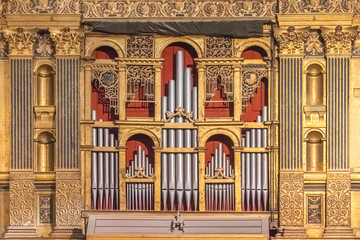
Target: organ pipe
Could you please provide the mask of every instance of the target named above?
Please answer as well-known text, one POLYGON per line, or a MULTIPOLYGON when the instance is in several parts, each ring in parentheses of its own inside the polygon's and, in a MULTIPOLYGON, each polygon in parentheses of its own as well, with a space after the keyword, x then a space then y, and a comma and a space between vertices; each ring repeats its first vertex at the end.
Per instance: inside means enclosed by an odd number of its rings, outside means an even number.
MULTIPOLYGON (((162 178, 161 182, 162 190, 162 199, 163 209, 168 210, 175 210, 175 208, 181 209, 183 207, 187 210, 197 210, 198 206, 198 159, 197 154, 191 153, 176 153, 162 153, 162 178)), ((168 96, 162 97, 162 119, 167 120, 166 112, 175 113, 177 108, 182 107, 186 113, 193 112, 193 120, 197 118, 198 111, 197 106, 197 87, 191 88, 191 68, 184 68, 184 55, 182 51, 176 52, 176 80, 169 80, 168 96)), ((163 148, 193 148, 197 147, 197 130, 176 128, 178 129, 162 129, 163 148)), ((190 122, 189 119, 182 116, 177 116, 170 119, 172 123, 179 123, 190 122)))

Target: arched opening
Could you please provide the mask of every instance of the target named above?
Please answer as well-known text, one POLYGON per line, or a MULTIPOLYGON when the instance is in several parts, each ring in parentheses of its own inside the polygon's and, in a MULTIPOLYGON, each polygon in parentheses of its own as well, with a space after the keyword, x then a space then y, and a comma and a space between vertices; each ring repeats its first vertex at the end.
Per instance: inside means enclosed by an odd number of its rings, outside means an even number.
POLYGON ((126 174, 127 178, 135 179, 139 179, 139 182, 135 183, 127 183, 126 188, 126 197, 127 201, 126 206, 127 210, 154 210, 154 184, 151 182, 141 182, 141 179, 153 178, 155 166, 154 165, 154 152, 153 150, 154 144, 150 137, 146 135, 142 134, 136 134, 129 138, 126 144, 126 174))
POLYGON ((306 83, 306 105, 309 106, 319 106, 323 105, 323 75, 321 66, 317 64, 312 64, 307 68, 306 83))
POLYGON ((261 59, 268 56, 266 51, 262 48, 258 46, 253 46, 246 48, 242 53, 241 57, 244 59, 261 59))
POLYGON ((45 64, 40 66, 37 71, 37 94, 36 102, 37 106, 49 106, 54 105, 55 100, 54 99, 55 94, 54 89, 54 72, 51 66, 45 64))
MULTIPOLYGON (((205 145, 206 146, 205 157, 205 173, 207 178, 220 179, 234 178, 235 173, 234 168, 234 155, 233 148, 234 144, 228 136, 220 134, 216 134, 218 135, 211 136, 207 141, 205 145)), ((206 183, 206 210, 211 211, 231 211, 235 210, 235 206, 234 201, 235 197, 234 193, 234 184, 232 183, 221 184, 215 183, 206 183)))
POLYGON ((43 132, 38 135, 38 136, 36 140, 37 162, 37 171, 42 172, 54 171, 55 153, 55 139, 52 133, 48 132, 43 132))
POLYGON ((96 59, 114 59, 118 57, 118 52, 117 54, 116 50, 111 47, 107 46, 102 46, 97 48, 93 51, 92 56, 93 57, 96 59))
POLYGON ((312 131, 307 135, 306 142, 306 170, 309 171, 323 171, 323 139, 322 134, 316 131, 312 131))

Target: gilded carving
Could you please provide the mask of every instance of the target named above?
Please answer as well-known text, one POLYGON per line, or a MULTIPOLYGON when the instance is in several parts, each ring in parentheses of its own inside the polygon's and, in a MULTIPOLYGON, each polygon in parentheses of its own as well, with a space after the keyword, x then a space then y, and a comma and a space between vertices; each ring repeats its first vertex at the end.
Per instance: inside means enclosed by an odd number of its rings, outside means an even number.
POLYGON ((80 0, 8 0, 6 12, 12 14, 22 14, 43 13, 80 13, 79 8, 80 10, 80 0))
POLYGON ((34 226, 35 224, 34 218, 35 214, 35 191, 33 178, 32 174, 22 173, 21 174, 11 175, 10 187, 10 226, 34 226))
POLYGON ((242 107, 244 108, 249 104, 250 100, 255 94, 256 89, 259 87, 263 78, 267 78, 267 66, 264 64, 245 64, 247 65, 242 65, 242 79, 243 77, 242 86, 242 107))
POLYGON ((43 57, 52 57, 54 53, 53 44, 53 42, 51 38, 49 33, 45 33, 43 34, 37 34, 37 37, 35 43, 35 52, 36 56, 43 57))
POLYGON ((223 97, 230 101, 233 100, 233 71, 234 73, 232 66, 207 66, 206 69, 206 100, 209 101, 214 97, 215 91, 215 90, 220 89, 224 96, 223 97))
POLYGON ((321 224, 322 222, 322 196, 318 195, 310 195, 307 197, 307 201, 308 207, 307 205, 308 211, 308 224, 321 224))
POLYGON ((274 36, 279 44, 279 53, 282 54, 288 55, 295 54, 303 54, 304 52, 304 43, 307 39, 308 37, 308 33, 306 32, 297 32, 295 31, 295 27, 291 26, 289 27, 288 27, 287 31, 279 31, 279 30, 275 32, 274 36))
POLYGON ((277 5, 277 0, 230 0, 213 2, 206 0, 192 0, 170 1, 153 0, 151 1, 135 1, 137 0, 121 1, 113 0, 107 1, 83 0, 81 6, 84 18, 102 18, 110 17, 125 18, 130 17, 134 18, 149 17, 176 17, 180 16, 189 17, 231 17, 254 16, 275 16, 277 5))
POLYGON ((127 99, 128 101, 137 100, 154 101, 155 87, 155 72, 153 67, 151 66, 129 66, 127 69, 127 99), (136 94, 140 92, 142 88, 143 96, 139 95, 139 99, 135 98, 136 94))
POLYGON ((353 55, 358 56, 360 56, 360 32, 357 32, 354 42, 353 47, 353 55))
POLYGON ((9 54, 12 55, 33 55, 33 47, 35 40, 35 35, 34 33, 26 32, 21 28, 17 28, 15 32, 8 32, 7 31, 6 36, 8 40, 9 48, 9 54))
POLYGON ((355 38, 356 36, 356 32, 354 31, 343 31, 342 27, 341 26, 337 26, 334 31, 324 31, 323 30, 322 35, 325 41, 326 51, 327 54, 350 54, 352 51, 352 42, 355 38))
POLYGON ((350 173, 328 173, 327 178, 326 206, 326 220, 327 226, 350 226, 351 220, 351 188, 350 173))
POLYGON ((206 47, 205 54, 207 58, 223 58, 232 57, 233 53, 232 51, 233 47, 233 42, 231 38, 225 37, 207 37, 206 40, 206 47))
POLYGON ((68 28, 64 28, 59 31, 61 32, 52 32, 51 36, 55 43, 56 48, 55 53, 58 55, 79 55, 81 50, 81 42, 83 38, 83 33, 72 31, 68 28))
POLYGON ((53 221, 53 196, 40 196, 39 199, 39 222, 42 223, 52 223, 53 221))
POLYGON ((153 56, 153 47, 154 41, 152 36, 131 36, 127 38, 127 57, 132 58, 152 58, 153 56))
POLYGON ((279 8, 281 13, 306 13, 310 12, 319 13, 330 13, 334 12, 341 13, 347 13, 352 11, 353 4, 351 0, 299 0, 281 0, 279 8))
POLYGON ((56 226, 79 226, 81 223, 81 211, 82 207, 81 186, 80 174, 76 173, 57 173, 56 178, 56 213, 56 226))
POLYGON ((305 54, 314 56, 317 55, 322 55, 324 52, 324 48, 323 44, 320 40, 320 36, 318 32, 314 31, 310 31, 312 32, 309 32, 308 37, 305 43, 305 54))
POLYGON ((5 36, 4 37, 4 33, 1 32, 0 35, 0 57, 6 57, 8 54, 8 42, 5 36))
POLYGON ((279 215, 280 213, 280 224, 283 226, 303 226, 304 224, 304 178, 303 173, 280 173, 280 183, 279 188, 280 194, 279 198, 280 204, 279 215))

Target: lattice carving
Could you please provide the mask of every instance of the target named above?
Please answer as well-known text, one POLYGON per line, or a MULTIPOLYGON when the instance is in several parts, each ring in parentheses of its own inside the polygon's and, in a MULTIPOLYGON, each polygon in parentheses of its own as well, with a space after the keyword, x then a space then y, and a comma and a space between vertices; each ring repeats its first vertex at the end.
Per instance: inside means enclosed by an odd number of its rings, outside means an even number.
POLYGON ((127 57, 132 58, 152 58, 153 56, 153 47, 154 41, 152 36, 131 36, 127 38, 127 57))
POLYGON ((232 57, 233 53, 232 51, 233 47, 233 42, 231 38, 225 37, 207 37, 206 40, 206 57, 211 58, 223 58, 232 57))
POLYGON ((337 26, 334 31, 324 31, 323 30, 322 35, 325 41, 326 51, 327 54, 350 54, 352 51, 352 43, 356 36, 356 31, 343 31, 342 27, 341 26, 337 26))
POLYGON ((206 100, 209 101, 214 97, 215 92, 217 89, 221 89, 222 93, 222 97, 226 100, 232 101, 233 99, 233 70, 232 66, 207 66, 206 69, 206 100))
POLYGON ((350 226, 351 220, 351 188, 350 173, 330 173, 327 175, 326 210, 326 218, 327 226, 350 226))
POLYGON ((52 57, 54 53, 54 44, 51 38, 49 33, 45 33, 41 34, 37 34, 37 37, 35 43, 35 52, 36 56, 45 57, 52 57))
POLYGON ((139 94, 140 98, 139 101, 154 101, 155 85, 155 69, 151 66, 129 66, 127 69, 127 100, 130 101, 134 100, 137 91, 141 91, 139 94))
POLYGON ((262 64, 246 64, 248 65, 243 65, 242 70, 242 79, 243 77, 242 86, 242 107, 245 108, 250 102, 251 98, 255 95, 256 89, 260 87, 262 78, 268 78, 268 73, 266 65, 262 64))
POLYGON ((109 113, 113 110, 115 115, 118 115, 118 70, 115 64, 95 64, 92 66, 92 70, 93 88, 99 93, 99 103, 109 107, 104 108, 104 112, 109 113))
POLYGON ((39 222, 42 223, 52 223, 53 221, 53 196, 40 196, 39 199, 39 222))
POLYGON ((103 18, 112 17, 121 18, 164 17, 176 17, 180 16, 189 17, 201 17, 205 18, 210 17, 232 17, 255 16, 274 16, 277 11, 277 0, 225 0, 223 1, 193 0, 164 1, 160 0, 140 1, 134 0, 123 1, 113 0, 105 1, 87 0, 83 0, 81 6, 84 19, 85 18, 103 18))
POLYGON ((280 194, 279 198, 280 204, 279 215, 280 213, 280 224, 283 226, 295 226, 299 227, 304 225, 304 178, 303 173, 280 173, 280 183, 279 188, 280 194))

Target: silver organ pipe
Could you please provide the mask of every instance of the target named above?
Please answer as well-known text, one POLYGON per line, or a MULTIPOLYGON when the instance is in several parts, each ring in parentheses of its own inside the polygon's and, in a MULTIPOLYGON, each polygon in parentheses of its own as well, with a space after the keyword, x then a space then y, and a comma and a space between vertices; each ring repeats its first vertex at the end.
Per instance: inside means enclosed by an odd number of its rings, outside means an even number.
MULTIPOLYGON (((118 172, 118 152, 104 152, 106 151, 98 152, 93 151, 91 159, 92 176, 92 195, 93 209, 119 209, 119 195, 118 172)), ((110 133, 110 128, 105 128, 100 127, 92 129, 93 135, 93 147, 113 147, 117 146, 117 141, 114 133, 110 133)), ((92 112, 92 119, 96 121, 96 112, 94 109, 92 112)))
MULTIPOLYGON (((245 152, 240 155, 242 160, 241 165, 242 183, 241 187, 242 197, 242 209, 245 211, 268 211, 268 166, 268 153, 263 153, 245 152)), ((246 131, 242 141, 245 148, 263 148, 267 147, 267 129, 263 128, 258 128, 256 129, 250 129, 246 131)), ((265 105, 262 110, 262 115, 257 117, 257 122, 263 122, 267 121, 267 108, 265 105)))
MULTIPOLYGON (((198 210, 198 157, 197 153, 184 153, 162 153, 162 178, 161 182, 162 190, 162 204, 164 210, 176 210, 174 209, 194 210, 198 210)), ((191 68, 184 68, 184 54, 181 50, 176 53, 176 80, 169 80, 168 96, 162 98, 162 119, 167 120, 166 112, 170 112, 175 113, 176 108, 183 107, 186 113, 193 112, 193 119, 198 119, 197 87, 191 88, 191 68)), ((197 130, 191 129, 162 129, 162 143, 164 148, 193 148, 197 147, 197 130)), ((170 122, 182 123, 190 121, 184 117, 178 116, 171 119, 170 122)))
MULTIPOLYGON (((211 211, 234 211, 235 201, 233 193, 234 187, 233 183, 220 184, 222 183, 208 183, 205 188, 206 210, 211 211)), ((223 147, 221 143, 220 143, 218 148, 215 149, 210 161, 205 169, 206 174, 210 177, 215 177, 216 173, 215 169, 222 168, 224 176, 229 177, 233 174, 234 170, 230 163, 230 159, 226 159, 226 153, 223 152, 223 147)))

